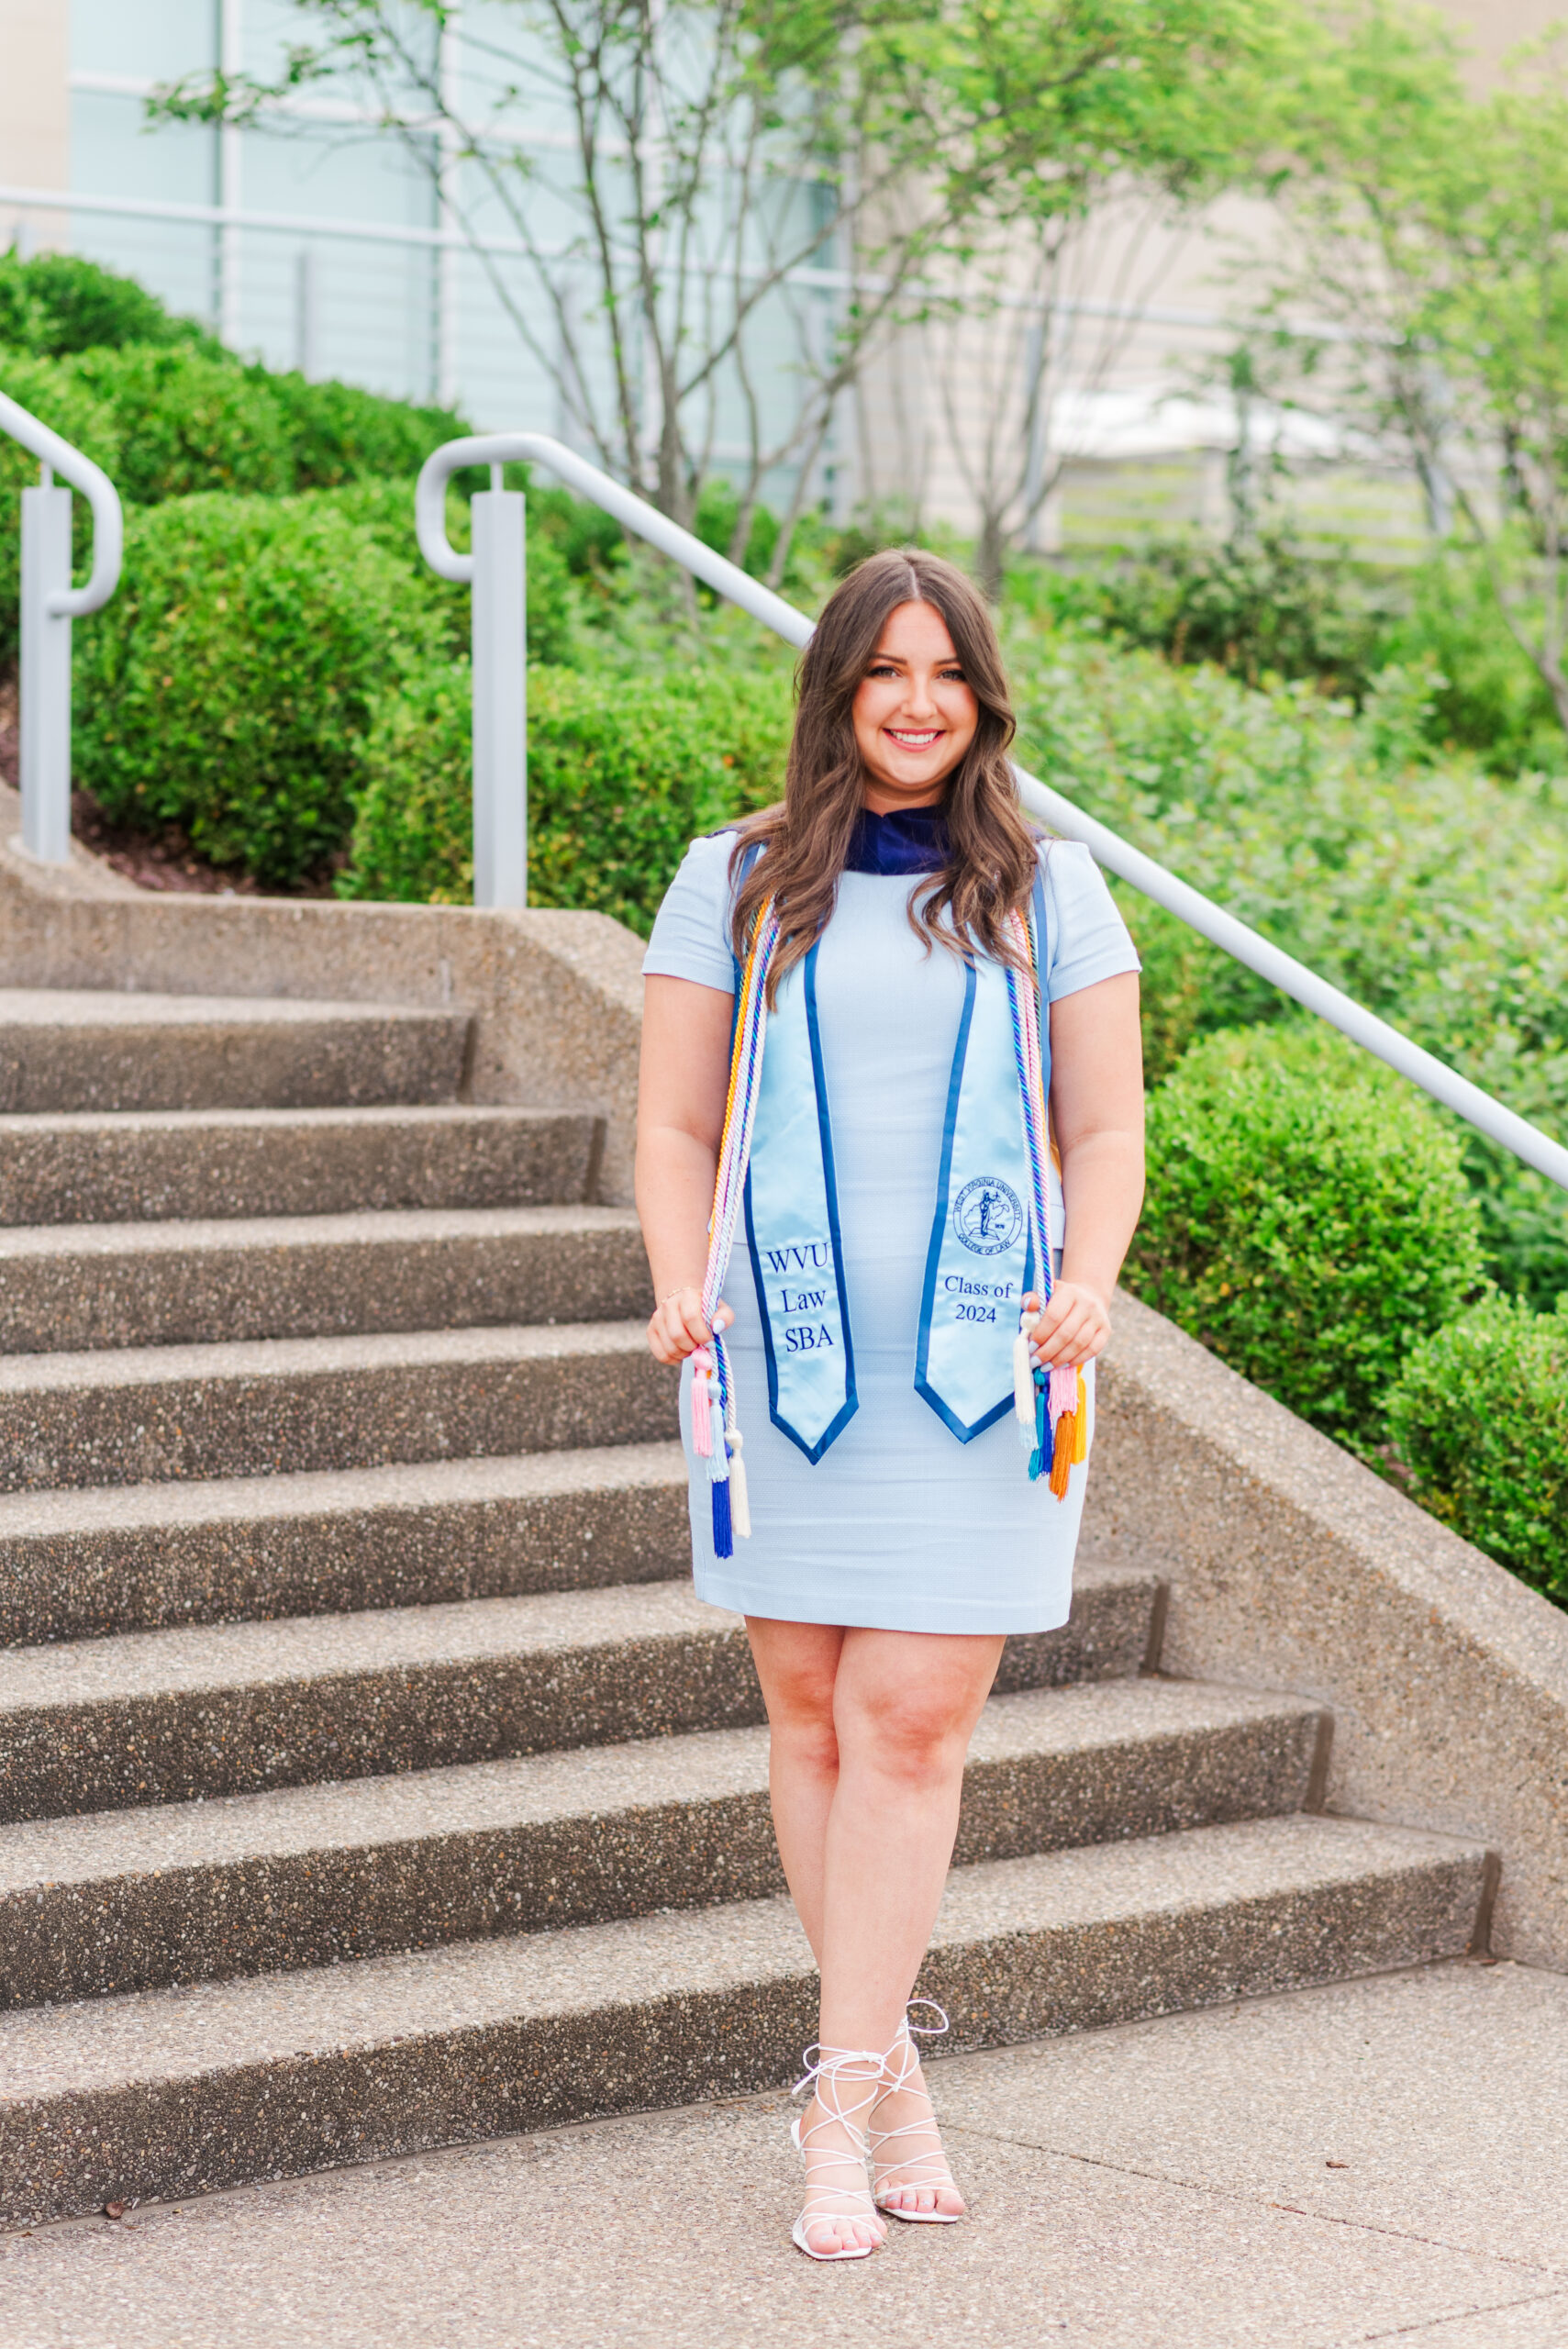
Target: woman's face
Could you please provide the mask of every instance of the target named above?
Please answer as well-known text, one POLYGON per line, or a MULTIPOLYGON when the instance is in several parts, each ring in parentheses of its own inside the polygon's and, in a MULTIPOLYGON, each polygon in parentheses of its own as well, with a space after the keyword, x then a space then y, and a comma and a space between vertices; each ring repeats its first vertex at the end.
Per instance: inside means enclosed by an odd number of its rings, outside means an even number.
POLYGON ((879 815, 940 800, 947 779, 961 762, 975 735, 980 711, 940 611, 929 602, 909 602, 895 607, 887 619, 851 705, 853 729, 865 776, 865 806, 879 815))

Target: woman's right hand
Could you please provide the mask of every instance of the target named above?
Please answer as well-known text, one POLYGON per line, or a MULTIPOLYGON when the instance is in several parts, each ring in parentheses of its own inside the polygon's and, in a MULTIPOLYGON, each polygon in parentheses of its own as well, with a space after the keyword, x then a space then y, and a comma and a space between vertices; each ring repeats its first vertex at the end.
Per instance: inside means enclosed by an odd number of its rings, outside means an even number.
POLYGON ((670 1295, 657 1307, 647 1326, 647 1341, 655 1359, 665 1365, 677 1365, 707 1341, 714 1330, 721 1331, 731 1326, 735 1316, 724 1302, 717 1307, 711 1330, 703 1314, 700 1287, 689 1285, 670 1295))

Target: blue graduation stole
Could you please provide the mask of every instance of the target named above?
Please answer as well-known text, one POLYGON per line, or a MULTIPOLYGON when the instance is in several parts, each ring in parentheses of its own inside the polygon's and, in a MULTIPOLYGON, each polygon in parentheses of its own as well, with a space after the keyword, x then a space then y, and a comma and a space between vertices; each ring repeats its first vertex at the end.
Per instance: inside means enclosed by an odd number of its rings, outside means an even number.
MULTIPOLYGON (((1022 1297, 1031 1288, 1048 1294, 1051 1272, 1034 1244, 1041 1221, 1025 1128, 1014 1022, 1016 996, 1037 1023, 1047 1098, 1049 1094, 1049 1030, 1039 986, 1010 989, 1005 965, 974 953, 966 963, 964 1000, 950 1077, 940 1172, 915 1345, 914 1386, 959 1442, 968 1442, 1015 1407, 1015 1350, 1022 1297)), ((814 1464, 823 1456, 858 1408, 850 1307, 840 1242, 829 1114, 817 1019, 815 946, 782 982, 766 1032, 744 1196, 747 1235, 763 1333, 772 1420, 814 1464)), ((1046 963, 1044 887, 1038 876, 1031 901, 1031 942, 1037 980, 1046 963)))

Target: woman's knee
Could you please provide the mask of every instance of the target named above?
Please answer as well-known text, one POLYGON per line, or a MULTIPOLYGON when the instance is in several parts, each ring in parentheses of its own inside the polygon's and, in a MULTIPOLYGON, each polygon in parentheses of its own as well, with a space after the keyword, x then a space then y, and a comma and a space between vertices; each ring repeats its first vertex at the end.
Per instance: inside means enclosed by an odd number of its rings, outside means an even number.
POLYGON ((894 1686, 841 1691, 835 1721, 842 1762, 913 1787, 934 1787, 962 1773, 975 1709, 968 1700, 945 1688, 894 1686))

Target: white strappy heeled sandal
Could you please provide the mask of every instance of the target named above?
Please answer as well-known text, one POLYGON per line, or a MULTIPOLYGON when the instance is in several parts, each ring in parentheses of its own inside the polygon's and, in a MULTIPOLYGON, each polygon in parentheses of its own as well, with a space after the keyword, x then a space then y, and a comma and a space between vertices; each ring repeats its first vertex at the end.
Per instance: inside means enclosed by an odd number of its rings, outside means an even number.
POLYGON ((919 2054, 913 2043, 914 2036, 943 2035, 950 2026, 946 2013, 931 1999, 911 1999, 910 2008, 928 2007, 940 2018, 935 2025, 915 2027, 906 2018, 883 2059, 869 2132, 874 2206, 887 2215, 908 2223, 956 2223, 964 2213, 937 2210, 905 2210, 885 2198, 909 2190, 959 2193, 940 2141, 921 2152, 886 2154, 885 2149, 912 2135, 936 2132, 935 2112, 882 2132, 875 2127, 875 2112, 884 2098, 906 2089, 919 2068, 919 2054), (896 2187, 886 2184, 887 2171, 905 2172, 896 2187))
POLYGON ((880 2090, 884 2061, 876 2052, 816 2045, 805 2051, 805 2073, 791 2093, 810 2088, 823 2109, 817 2120, 796 2113, 790 2135, 806 2164, 806 2200, 792 2231, 792 2241, 806 2256, 821 2262, 865 2258, 877 2247, 883 2230, 869 2185, 828 2184, 820 2173, 858 2160, 863 2177, 869 2141, 861 2116, 869 2112, 880 2090), (876 2242, 818 2250, 808 2238, 811 2228, 862 2220, 876 2232, 876 2242), (814 2143, 821 2132, 836 2125, 848 2136, 852 2151, 814 2143), (863 2093, 846 2100, 845 2087, 863 2089, 863 2093))

